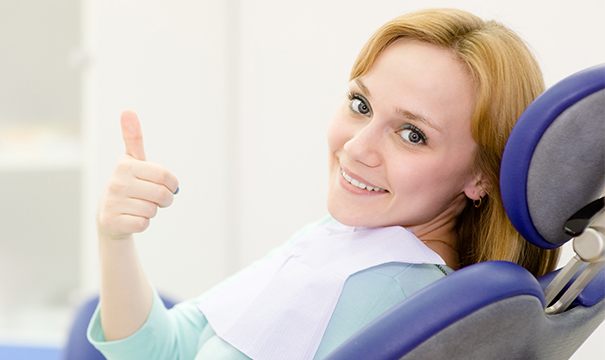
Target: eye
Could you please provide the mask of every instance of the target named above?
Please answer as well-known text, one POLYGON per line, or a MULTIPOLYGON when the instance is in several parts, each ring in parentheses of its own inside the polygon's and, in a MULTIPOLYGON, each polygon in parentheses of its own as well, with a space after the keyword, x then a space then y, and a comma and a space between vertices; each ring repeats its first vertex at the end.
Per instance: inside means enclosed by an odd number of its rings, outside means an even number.
POLYGON ((349 102, 349 106, 352 111, 359 114, 366 115, 370 113, 371 109, 369 105, 367 100, 361 95, 359 94, 349 93, 348 96, 350 101, 349 102))
POLYGON ((400 135, 405 141, 415 145, 422 144, 426 144, 427 138, 421 130, 415 126, 410 124, 406 124, 399 132, 400 135))

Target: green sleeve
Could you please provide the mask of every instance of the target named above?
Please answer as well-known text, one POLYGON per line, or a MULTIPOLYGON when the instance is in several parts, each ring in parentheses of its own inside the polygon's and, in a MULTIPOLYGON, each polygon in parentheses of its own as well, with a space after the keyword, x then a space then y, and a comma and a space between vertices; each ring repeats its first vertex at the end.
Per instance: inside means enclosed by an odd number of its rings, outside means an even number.
POLYGON ((108 359, 150 360, 157 359, 193 359, 198 351, 198 342, 202 333, 208 324, 205 318, 196 307, 195 300, 183 302, 167 311, 157 293, 154 289, 152 309, 144 324, 133 334, 126 338, 112 341, 106 341, 100 321, 100 310, 98 306, 89 325, 87 335, 90 342, 108 359))

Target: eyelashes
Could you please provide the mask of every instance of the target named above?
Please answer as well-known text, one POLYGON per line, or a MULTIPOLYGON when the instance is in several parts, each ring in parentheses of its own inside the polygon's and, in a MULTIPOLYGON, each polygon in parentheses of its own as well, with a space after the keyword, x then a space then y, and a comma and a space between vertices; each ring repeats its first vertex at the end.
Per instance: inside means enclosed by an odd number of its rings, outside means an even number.
POLYGON ((362 95, 358 93, 348 92, 349 104, 349 108, 354 112, 363 115, 367 115, 371 112, 371 108, 366 98, 362 95))
POLYGON ((406 141, 410 143, 415 145, 422 144, 426 144, 427 138, 423 131, 413 125, 408 123, 404 125, 402 129, 399 132, 400 136, 406 141))
MULTIPOLYGON (((424 132, 413 124, 406 123, 397 132, 404 141, 412 145, 422 145, 427 143, 428 139, 424 132)), ((368 100, 361 94, 354 92, 348 92, 347 96, 349 100, 349 108, 353 113, 365 116, 371 116, 372 110, 368 100)))

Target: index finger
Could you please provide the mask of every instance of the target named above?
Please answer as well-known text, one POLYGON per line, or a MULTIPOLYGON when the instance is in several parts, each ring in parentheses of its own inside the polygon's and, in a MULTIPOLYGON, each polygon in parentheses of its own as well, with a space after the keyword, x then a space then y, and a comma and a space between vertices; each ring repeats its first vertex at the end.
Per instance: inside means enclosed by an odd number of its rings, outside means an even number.
POLYGON ((133 165, 132 172, 135 177, 139 179, 155 183, 160 185, 164 185, 168 190, 174 194, 178 193, 179 189, 179 182, 175 175, 161 166, 150 162, 137 162, 133 165))

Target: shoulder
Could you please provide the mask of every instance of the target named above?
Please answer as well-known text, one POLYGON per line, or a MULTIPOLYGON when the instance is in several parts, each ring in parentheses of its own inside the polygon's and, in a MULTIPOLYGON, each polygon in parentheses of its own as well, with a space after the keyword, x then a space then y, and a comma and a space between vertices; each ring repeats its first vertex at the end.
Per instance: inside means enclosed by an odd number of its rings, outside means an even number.
POLYGON ((392 306, 400 302, 425 286, 446 276, 435 264, 414 264, 393 262, 372 267, 356 273, 347 279, 335 310, 335 316, 354 318, 358 321, 364 322, 373 319, 392 306))
POLYGON ((430 283, 446 276, 436 265, 428 264, 414 264, 393 262, 378 265, 356 273, 349 277, 345 283, 342 292, 323 337, 321 345, 315 358, 322 358, 356 332, 394 306, 400 303, 417 291, 430 283))
POLYGON ((377 286, 380 287, 393 287, 401 290, 404 297, 408 297, 425 286, 444 277, 453 272, 449 267, 433 264, 416 264, 393 262, 376 266, 354 274, 349 280, 353 285, 369 288, 377 286), (381 281, 375 282, 376 279, 381 281))
POLYGON ((406 297, 408 297, 430 284, 443 278, 454 271, 446 266, 431 264, 401 264, 405 266, 399 266, 400 271, 396 271, 393 269, 394 274, 392 276, 394 281, 400 288, 406 297))

